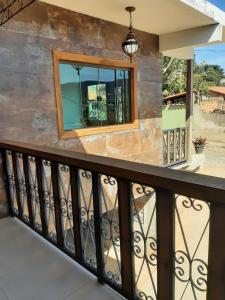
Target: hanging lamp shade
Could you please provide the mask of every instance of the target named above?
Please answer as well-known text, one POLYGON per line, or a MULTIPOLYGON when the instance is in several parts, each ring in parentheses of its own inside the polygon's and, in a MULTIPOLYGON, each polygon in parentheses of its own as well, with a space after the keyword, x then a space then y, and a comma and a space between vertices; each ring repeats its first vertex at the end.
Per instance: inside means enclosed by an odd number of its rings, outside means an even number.
POLYGON ((140 46, 133 29, 132 20, 132 12, 136 11, 135 10, 135 7, 126 7, 126 11, 128 11, 130 15, 130 22, 129 31, 125 39, 123 40, 122 45, 122 49, 124 53, 130 57, 131 63, 133 58, 133 57, 137 52, 139 50, 140 46))

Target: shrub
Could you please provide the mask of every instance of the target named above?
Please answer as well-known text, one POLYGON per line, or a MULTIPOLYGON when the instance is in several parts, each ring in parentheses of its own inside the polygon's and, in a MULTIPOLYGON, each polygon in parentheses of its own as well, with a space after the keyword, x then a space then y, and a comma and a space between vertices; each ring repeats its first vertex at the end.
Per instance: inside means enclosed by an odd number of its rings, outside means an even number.
POLYGON ((195 138, 195 140, 193 140, 193 144, 196 145, 206 145, 206 138, 204 137, 200 137, 202 136, 195 138))

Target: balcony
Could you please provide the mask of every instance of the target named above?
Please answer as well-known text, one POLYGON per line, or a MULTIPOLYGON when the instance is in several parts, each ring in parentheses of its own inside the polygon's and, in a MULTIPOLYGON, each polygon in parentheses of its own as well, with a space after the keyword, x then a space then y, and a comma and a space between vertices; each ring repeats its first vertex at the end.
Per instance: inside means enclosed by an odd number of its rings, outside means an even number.
POLYGON ((177 128, 173 129, 163 130, 163 162, 164 166, 170 166, 178 164, 186 161, 187 159, 188 147, 189 147, 188 142, 188 128, 177 128))
POLYGON ((124 298, 105 286, 101 286, 95 281, 94 277, 86 272, 85 269, 81 269, 78 264, 71 259, 62 254, 58 249, 51 245, 17 220, 10 218, 6 218, 0 221, 0 260, 1 264, 0 277, 0 299, 3 300, 15 299, 20 300, 40 300, 38 299, 59 300, 90 299, 102 300, 107 299, 114 300, 124 298))
POLYGON ((6 291, 11 282, 22 285, 27 285, 27 298, 21 294, 10 296, 5 292, 10 299, 34 299, 40 291, 41 299, 75 299, 84 293, 83 299, 119 299, 123 296, 128 299, 173 299, 224 300, 225 296, 224 282, 225 248, 224 222, 225 212, 225 183, 223 179, 125 161, 20 143, 0 142, 5 177, 9 215, 14 218, 3 219, 0 223, 1 258, 6 264, 4 272, 9 274, 7 282, 3 280, 4 276, 0 276, 0 290, 6 291), (44 290, 38 278, 38 273, 43 274, 44 290), (85 268, 93 277, 84 272, 85 268), (99 284, 95 283, 94 277, 98 279, 99 284), (73 265, 72 260, 81 265, 73 265), (80 290, 75 291, 80 283, 80 290), (67 255, 71 260, 66 262, 67 255))

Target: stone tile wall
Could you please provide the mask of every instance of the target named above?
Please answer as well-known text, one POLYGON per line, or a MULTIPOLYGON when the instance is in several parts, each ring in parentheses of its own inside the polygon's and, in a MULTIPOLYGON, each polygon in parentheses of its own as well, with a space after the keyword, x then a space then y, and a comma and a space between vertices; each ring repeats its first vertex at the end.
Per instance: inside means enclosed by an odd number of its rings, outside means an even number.
MULTIPOLYGON (((159 43, 158 36, 136 31, 141 44, 141 50, 137 58, 138 72, 138 112, 140 123, 139 129, 104 134, 66 140, 60 140, 58 135, 57 116, 53 72, 52 51, 57 50, 111 58, 115 59, 128 60, 121 50, 121 42, 127 32, 127 28, 123 26, 41 3, 34 3, 6 24, 0 30, 0 139, 7 139, 32 143, 113 157, 150 164, 162 165, 161 105, 161 58, 159 52, 159 43)), ((5 201, 1 195, 0 203, 5 201)))

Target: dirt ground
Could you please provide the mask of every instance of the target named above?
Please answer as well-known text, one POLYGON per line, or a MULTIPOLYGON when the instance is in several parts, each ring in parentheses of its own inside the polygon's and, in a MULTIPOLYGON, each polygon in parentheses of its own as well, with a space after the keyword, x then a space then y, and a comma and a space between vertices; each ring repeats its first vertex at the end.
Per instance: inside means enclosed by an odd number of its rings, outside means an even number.
POLYGON ((205 158, 205 160, 203 164, 197 173, 213 176, 224 178, 225 178, 225 141, 220 141, 222 142, 209 142, 204 150, 205 158))

